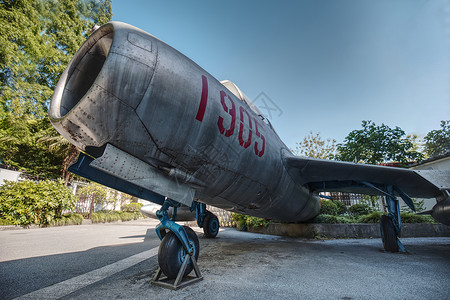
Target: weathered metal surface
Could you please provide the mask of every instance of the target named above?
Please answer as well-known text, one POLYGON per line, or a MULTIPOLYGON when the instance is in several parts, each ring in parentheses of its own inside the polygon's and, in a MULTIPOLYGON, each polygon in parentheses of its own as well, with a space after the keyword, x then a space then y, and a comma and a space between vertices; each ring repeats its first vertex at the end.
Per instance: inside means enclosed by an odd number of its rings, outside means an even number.
MULTIPOLYGON (((128 154, 120 158, 125 169, 132 174, 129 164, 134 164, 136 172, 146 171, 153 172, 155 180, 171 178, 181 186, 195 191, 193 197, 198 201, 228 210, 271 219, 287 221, 302 221, 312 218, 319 212, 320 204, 318 193, 320 184, 335 184, 336 190, 346 190, 343 181, 362 180, 376 184, 392 184, 405 191, 435 197, 441 193, 440 188, 412 171, 307 159, 295 157, 277 135, 271 125, 232 82, 221 83, 184 55, 151 35, 125 23, 111 22, 97 29, 78 51, 61 77, 52 99, 49 114, 54 127, 73 144, 95 158, 102 157, 107 144, 128 154)), ((170 195, 172 188, 157 188, 157 183, 136 181, 132 175, 123 176, 124 172, 120 167, 104 171, 179 201, 170 195)), ((178 196, 183 189, 174 188, 178 196)), ((102 164, 115 163, 102 160, 102 164)))
POLYGON ((188 186, 177 181, 169 177, 148 164, 125 152, 109 144, 108 143, 103 154, 103 155, 90 163, 92 167, 134 184, 150 190, 170 198, 189 207, 192 205, 194 190, 188 186))

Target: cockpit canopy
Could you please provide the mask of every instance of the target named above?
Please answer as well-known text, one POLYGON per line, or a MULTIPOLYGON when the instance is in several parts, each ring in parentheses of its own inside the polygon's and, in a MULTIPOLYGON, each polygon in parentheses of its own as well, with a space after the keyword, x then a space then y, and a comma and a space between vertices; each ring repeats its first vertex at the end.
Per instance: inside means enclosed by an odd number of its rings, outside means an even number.
POLYGON ((264 118, 263 115, 256 105, 237 87, 234 83, 228 80, 224 80, 220 82, 232 93, 238 98, 246 103, 250 108, 254 112, 258 115, 264 118))

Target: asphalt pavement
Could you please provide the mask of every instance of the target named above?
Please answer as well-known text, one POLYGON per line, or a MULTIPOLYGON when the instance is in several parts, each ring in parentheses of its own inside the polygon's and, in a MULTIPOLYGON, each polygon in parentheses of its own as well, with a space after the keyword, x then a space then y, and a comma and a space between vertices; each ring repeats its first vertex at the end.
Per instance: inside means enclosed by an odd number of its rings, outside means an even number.
POLYGON ((59 299, 269 299, 273 298, 284 299, 450 299, 450 238, 408 238, 402 240, 408 250, 408 254, 384 253, 380 239, 306 240, 242 232, 223 228, 216 239, 204 239, 200 228, 195 228, 200 240, 199 268, 204 277, 203 281, 176 291, 153 286, 149 283, 157 269, 157 252, 159 241, 154 230, 156 220, 146 219, 122 223, 58 227, 37 229, 0 231, 0 299, 59 299))

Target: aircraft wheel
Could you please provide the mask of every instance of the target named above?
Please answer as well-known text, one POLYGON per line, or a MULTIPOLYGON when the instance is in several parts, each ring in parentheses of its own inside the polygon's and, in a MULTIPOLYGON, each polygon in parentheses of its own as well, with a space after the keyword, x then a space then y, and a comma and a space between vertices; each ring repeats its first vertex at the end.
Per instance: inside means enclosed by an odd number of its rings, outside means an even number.
POLYGON ((217 216, 210 212, 207 212, 207 214, 205 218, 203 226, 204 236, 207 238, 214 238, 218 235, 220 225, 217 216))
POLYGON ((399 247, 397 241, 397 237, 394 225, 392 219, 387 215, 382 215, 380 220, 382 229, 383 231, 383 235, 382 239, 384 248, 387 251, 393 252, 397 252, 399 251, 399 247))
MULTIPOLYGON (((169 231, 164 237, 160 245, 158 252, 158 262, 160 267, 162 271, 169 279, 173 279, 177 277, 179 271, 184 261, 186 253, 180 241, 172 231, 169 231)), ((197 262, 199 254, 199 241, 197 236, 191 228, 187 226, 183 226, 189 239, 189 243, 194 246, 194 255, 197 262)), ((191 272, 193 268, 192 262, 190 260, 184 273, 183 277, 187 276, 191 272)))

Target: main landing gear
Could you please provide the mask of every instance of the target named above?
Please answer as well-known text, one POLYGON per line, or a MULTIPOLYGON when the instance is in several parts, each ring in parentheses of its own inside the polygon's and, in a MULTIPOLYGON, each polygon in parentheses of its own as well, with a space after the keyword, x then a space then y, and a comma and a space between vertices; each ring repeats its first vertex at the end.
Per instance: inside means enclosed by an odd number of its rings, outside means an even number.
MULTIPOLYGON (((152 281, 152 284, 176 290, 185 286, 202 280, 203 278, 197 265, 197 261, 200 250, 198 237, 190 227, 180 225, 176 223, 176 212, 180 204, 170 199, 166 199, 162 207, 156 214, 161 223, 156 228, 157 234, 161 241, 158 253, 158 258, 159 268, 152 281), (174 207, 171 220, 168 216, 168 208, 174 207), (193 269, 195 273, 195 277, 187 276, 193 269)), ((219 230, 219 222, 217 217, 206 209, 206 205, 201 203, 194 202, 190 211, 196 210, 197 224, 204 229, 205 237, 212 238, 216 236, 219 230)))
POLYGON ((387 186, 384 193, 386 196, 387 207, 390 214, 381 216, 380 224, 380 228, 382 240, 385 251, 394 252, 406 252, 405 248, 398 238, 401 234, 401 219, 400 215, 399 202, 397 198, 395 197, 394 192, 397 193, 412 210, 415 211, 415 208, 411 198, 403 192, 397 188, 392 186, 387 186))

